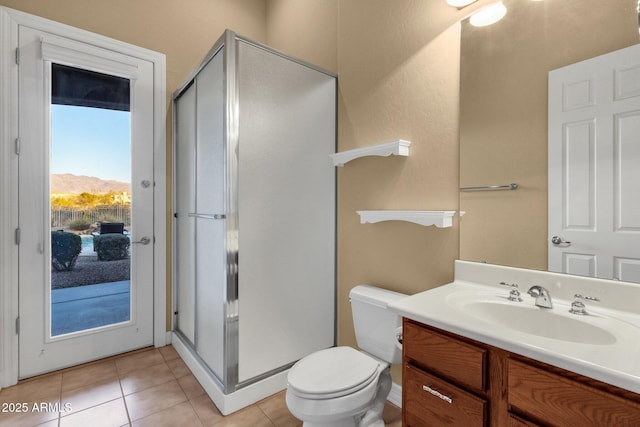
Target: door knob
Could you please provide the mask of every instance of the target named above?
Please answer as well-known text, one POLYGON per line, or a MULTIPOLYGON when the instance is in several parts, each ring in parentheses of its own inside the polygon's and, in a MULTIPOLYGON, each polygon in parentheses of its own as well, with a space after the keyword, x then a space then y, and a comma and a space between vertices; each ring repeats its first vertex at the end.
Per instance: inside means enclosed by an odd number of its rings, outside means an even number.
POLYGON ((571 244, 571 242, 562 240, 562 238, 558 236, 553 236, 551 239, 552 244, 559 246, 562 245, 566 246, 570 246, 571 244))
POLYGON ((141 240, 135 241, 130 242, 133 244, 137 244, 148 245, 151 241, 151 239, 149 237, 145 236, 140 239, 141 240))

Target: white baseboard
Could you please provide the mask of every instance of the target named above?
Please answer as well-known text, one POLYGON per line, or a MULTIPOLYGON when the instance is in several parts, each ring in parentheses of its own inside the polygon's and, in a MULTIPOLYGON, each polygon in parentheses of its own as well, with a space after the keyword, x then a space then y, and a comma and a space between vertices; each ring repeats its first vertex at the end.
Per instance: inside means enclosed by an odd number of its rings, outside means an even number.
POLYGON ((402 389, 401 385, 394 383, 392 383, 392 387, 388 397, 387 400, 393 404, 401 408, 402 406, 402 389))

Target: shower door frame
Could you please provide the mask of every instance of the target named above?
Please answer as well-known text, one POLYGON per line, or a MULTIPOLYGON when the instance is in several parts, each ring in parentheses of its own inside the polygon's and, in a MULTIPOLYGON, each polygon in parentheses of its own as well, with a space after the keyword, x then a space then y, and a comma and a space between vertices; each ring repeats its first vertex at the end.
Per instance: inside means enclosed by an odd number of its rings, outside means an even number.
MULTIPOLYGON (((238 226, 237 179, 238 162, 234 152, 238 145, 237 131, 228 136, 228 129, 237 129, 238 124, 237 115, 238 108, 237 91, 234 79, 229 79, 228 75, 235 75, 236 61, 236 51, 229 47, 234 45, 235 33, 226 30, 224 35, 216 42, 202 61, 187 78, 184 84, 175 90, 172 99, 173 140, 177 142, 177 101, 194 83, 197 76, 218 53, 223 55, 224 90, 223 147, 225 162, 225 181, 226 195, 224 216, 226 233, 225 241, 227 266, 224 305, 223 310, 225 322, 223 326, 224 332, 223 374, 221 378, 207 366, 206 362, 195 351, 195 344, 179 330, 179 325, 177 308, 179 303, 178 286, 180 286, 178 278, 180 266, 174 263, 173 274, 173 296, 174 315, 172 319, 172 330, 184 340, 192 345, 191 355, 195 357, 226 394, 234 392, 237 388, 238 378, 238 347, 235 343, 238 333, 238 226), (230 235, 237 237, 229 239, 230 235)), ((177 144, 173 143, 173 172, 177 171, 177 144)), ((172 203, 173 212, 177 212, 177 196, 174 190, 172 203)), ((172 235, 177 237, 177 221, 172 222, 172 235)), ((174 172, 172 188, 176 189, 178 176, 174 172)), ((176 239, 173 239, 174 260, 177 252, 176 239)))
MULTIPOLYGON (((236 154, 239 146, 239 87, 237 78, 238 50, 238 43, 245 43, 337 79, 335 74, 311 64, 289 56, 278 51, 240 36, 227 29, 213 46, 201 62, 175 91, 172 97, 173 133, 173 212, 177 212, 176 181, 178 177, 176 166, 177 137, 177 100, 191 87, 198 75, 218 53, 223 54, 224 92, 224 131, 223 141, 224 147, 226 190, 225 210, 226 232, 226 283, 224 300, 224 351, 223 374, 221 378, 213 372, 196 352, 195 345, 179 329, 177 310, 179 298, 178 289, 180 285, 178 280, 179 266, 174 263, 173 274, 173 299, 174 315, 172 319, 172 329, 182 342, 174 342, 175 347, 200 381, 199 375, 206 375, 214 381, 226 396, 242 389, 251 389, 256 383, 279 374, 285 374, 272 381, 286 386, 286 371, 293 365, 295 361, 243 381, 239 381, 239 282, 238 278, 239 268, 238 258, 239 210, 238 188, 239 180, 239 160, 236 154)), ((203 382, 204 387, 224 415, 242 407, 243 398, 230 397, 228 401, 208 384, 203 382), (214 396, 219 397, 219 402, 214 396)), ((336 329, 337 325, 335 305, 336 285, 335 271, 336 225, 336 174, 334 170, 333 209, 333 310, 333 341, 332 345, 336 345, 336 329)), ((174 217, 172 225, 172 235, 177 236, 177 222, 174 217)), ((336 81, 335 112, 337 122, 337 83, 336 81)), ((177 248, 175 242, 179 239, 173 238, 174 261, 177 248)), ((257 395, 252 389, 248 394, 257 395)), ((337 126, 335 140, 337 146, 337 126)), ((327 156, 328 165, 331 159, 327 156)))

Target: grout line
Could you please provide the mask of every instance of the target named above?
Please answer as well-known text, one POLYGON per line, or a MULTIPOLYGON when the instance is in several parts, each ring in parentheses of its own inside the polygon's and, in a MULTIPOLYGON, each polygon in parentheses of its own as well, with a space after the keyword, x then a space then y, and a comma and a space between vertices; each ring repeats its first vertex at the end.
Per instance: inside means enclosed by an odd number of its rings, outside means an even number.
POLYGON ((121 394, 125 408, 125 409, 129 422, 130 427, 132 424, 131 416, 128 407, 123 388, 122 386, 120 374, 118 370, 117 365, 114 360, 114 363, 119 386, 120 388, 121 394))
MULTIPOLYGON (((60 405, 63 405, 62 398, 63 387, 64 381, 64 372, 60 372, 60 388, 59 392, 58 401, 60 405)), ((61 411, 58 411, 57 423, 58 427, 60 427, 62 415, 61 416, 61 411)))
POLYGON ((205 422, 204 421, 196 410, 193 404, 191 399, 187 398, 187 402, 188 402, 193 412, 196 416, 201 425, 201 426, 205 426, 205 422))

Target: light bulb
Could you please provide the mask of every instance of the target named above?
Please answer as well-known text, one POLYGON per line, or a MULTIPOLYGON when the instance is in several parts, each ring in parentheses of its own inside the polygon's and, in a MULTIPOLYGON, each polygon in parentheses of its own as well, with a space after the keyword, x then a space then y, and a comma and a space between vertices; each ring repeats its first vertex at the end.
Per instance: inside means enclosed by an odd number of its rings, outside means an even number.
POLYGON ((478 0, 446 0, 447 4, 454 7, 461 8, 462 8, 471 4, 477 1, 478 0))
POLYGON ((507 10, 502 1, 496 3, 481 9, 475 13, 470 17, 470 21, 471 25, 478 27, 487 26, 492 24, 498 21, 503 18, 506 14, 507 10))

